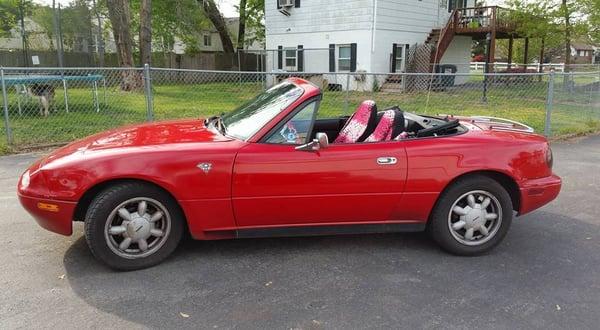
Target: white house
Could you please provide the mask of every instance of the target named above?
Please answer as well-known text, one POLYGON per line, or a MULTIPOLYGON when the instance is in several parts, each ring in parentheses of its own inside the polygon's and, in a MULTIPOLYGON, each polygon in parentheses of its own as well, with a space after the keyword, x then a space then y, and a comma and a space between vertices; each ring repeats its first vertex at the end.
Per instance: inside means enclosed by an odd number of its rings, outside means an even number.
MULTIPOLYGON (((220 37, 218 31, 212 26, 197 33, 198 43, 198 50, 204 52, 222 52, 223 49, 220 37)), ((239 17, 225 17, 225 22, 231 38, 234 43, 237 41, 239 26, 239 17)), ((251 51, 264 51, 264 40, 253 40, 252 44, 247 42, 244 46, 244 50, 251 51)), ((185 53, 186 46, 185 43, 176 37, 174 46, 173 47, 173 52, 177 54, 181 54, 185 53)), ((246 39, 254 39, 254 32, 250 27, 246 27, 246 39)))
MULTIPOLYGON (((274 70, 310 72, 359 72, 388 73, 405 71, 408 51, 411 46, 425 43, 429 36, 444 27, 453 9, 459 7, 473 7, 475 0, 353 0, 339 1, 317 0, 265 0, 266 49, 270 50, 267 55, 267 68, 274 70)), ((440 63, 469 63, 471 55, 471 36, 455 36, 445 51, 440 63)), ((352 89, 369 89, 372 83, 365 82, 362 86, 351 86, 352 89)), ((458 67, 459 72, 468 70, 468 65, 458 67)), ((334 74, 324 79, 331 81, 336 80, 334 74)))

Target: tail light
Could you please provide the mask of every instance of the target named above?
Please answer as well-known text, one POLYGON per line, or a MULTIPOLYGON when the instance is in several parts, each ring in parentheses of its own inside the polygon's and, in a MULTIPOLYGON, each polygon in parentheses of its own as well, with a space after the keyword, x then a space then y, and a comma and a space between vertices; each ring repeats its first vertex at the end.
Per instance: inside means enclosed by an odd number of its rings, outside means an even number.
POLYGON ((549 169, 552 169, 553 165, 553 155, 552 150, 549 145, 546 151, 546 162, 549 169))

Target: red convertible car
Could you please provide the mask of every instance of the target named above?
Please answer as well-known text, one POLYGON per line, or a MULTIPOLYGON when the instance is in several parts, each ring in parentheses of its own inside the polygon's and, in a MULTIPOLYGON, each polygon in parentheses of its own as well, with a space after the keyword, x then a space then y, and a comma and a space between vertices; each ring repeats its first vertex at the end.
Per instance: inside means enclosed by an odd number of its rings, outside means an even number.
POLYGON ((200 240, 277 236, 418 231, 427 230, 438 244, 447 251, 461 255, 479 254, 497 245, 507 233, 514 214, 522 215, 538 208, 554 199, 560 191, 561 179, 552 173, 553 156, 548 141, 523 124, 487 117, 420 116, 393 108, 377 111, 374 101, 364 101, 349 118, 316 119, 322 95, 320 89, 302 79, 292 78, 272 87, 231 113, 206 119, 151 123, 108 131, 69 144, 33 164, 20 178, 18 188, 19 201, 43 228, 64 235, 72 235, 72 221, 84 221, 86 241, 94 255, 110 267, 125 270, 139 269, 159 263, 174 251, 185 232, 200 240))

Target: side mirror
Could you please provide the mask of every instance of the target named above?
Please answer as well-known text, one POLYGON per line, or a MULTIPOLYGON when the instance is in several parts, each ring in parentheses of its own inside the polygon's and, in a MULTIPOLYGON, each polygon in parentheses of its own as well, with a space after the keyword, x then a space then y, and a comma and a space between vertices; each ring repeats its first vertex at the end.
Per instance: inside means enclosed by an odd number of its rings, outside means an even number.
POLYGON ((297 150, 304 151, 317 151, 323 148, 324 148, 328 147, 329 143, 327 135, 324 133, 317 133, 315 139, 314 139, 310 142, 296 147, 295 149, 297 150))

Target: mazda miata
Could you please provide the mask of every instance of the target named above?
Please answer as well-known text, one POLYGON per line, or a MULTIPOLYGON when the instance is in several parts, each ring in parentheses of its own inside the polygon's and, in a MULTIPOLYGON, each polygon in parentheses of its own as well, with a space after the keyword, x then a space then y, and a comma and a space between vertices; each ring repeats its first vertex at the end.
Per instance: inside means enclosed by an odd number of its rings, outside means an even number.
POLYGON ((514 216, 528 213, 550 202, 560 191, 561 179, 552 172, 553 157, 548 141, 526 125, 508 120, 488 117, 420 116, 394 107, 378 111, 374 101, 363 101, 351 116, 323 119, 317 116, 322 96, 320 89, 300 78, 290 78, 268 89, 232 112, 210 118, 150 123, 120 128, 97 134, 62 147, 31 165, 22 175, 18 183, 18 195, 22 205, 43 228, 64 235, 72 235, 73 221, 83 221, 86 241, 94 256, 112 268, 123 270, 139 269, 159 263, 172 253, 186 231, 195 239, 206 240, 257 237, 425 231, 445 250, 458 255, 482 254, 495 246, 506 236, 514 216))

